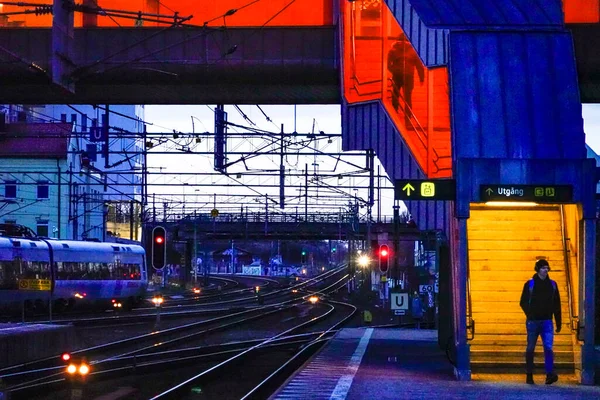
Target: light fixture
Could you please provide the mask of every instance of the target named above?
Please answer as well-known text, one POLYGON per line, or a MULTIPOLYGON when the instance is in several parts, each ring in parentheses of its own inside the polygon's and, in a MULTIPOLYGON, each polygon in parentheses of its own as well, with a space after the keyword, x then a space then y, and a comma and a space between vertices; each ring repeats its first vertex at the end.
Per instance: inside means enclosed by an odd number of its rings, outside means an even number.
POLYGON ((532 202, 515 202, 505 201, 507 202, 499 201, 491 201, 485 203, 486 206, 499 207, 534 207, 539 205, 538 203, 532 202))

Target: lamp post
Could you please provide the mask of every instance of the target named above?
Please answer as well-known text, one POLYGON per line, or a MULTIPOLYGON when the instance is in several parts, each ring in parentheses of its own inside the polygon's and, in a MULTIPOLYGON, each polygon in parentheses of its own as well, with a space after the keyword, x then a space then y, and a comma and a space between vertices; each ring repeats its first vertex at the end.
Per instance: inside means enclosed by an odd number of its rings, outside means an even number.
POLYGON ((160 295, 157 295, 153 297, 152 302, 154 303, 156 311, 156 314, 155 329, 159 329, 160 319, 160 315, 162 303, 164 302, 164 298, 160 295))

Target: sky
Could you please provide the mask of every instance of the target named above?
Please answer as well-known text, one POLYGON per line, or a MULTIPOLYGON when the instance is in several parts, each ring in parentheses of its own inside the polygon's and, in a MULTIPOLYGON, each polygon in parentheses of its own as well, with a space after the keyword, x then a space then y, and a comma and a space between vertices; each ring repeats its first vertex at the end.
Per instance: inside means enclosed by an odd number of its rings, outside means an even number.
POLYGON ((586 134, 586 143, 598 154, 600 154, 600 104, 584 104, 583 108, 584 130, 586 134))
MULTIPOLYGON (((340 105, 290 106, 261 106, 262 110, 273 121, 269 121, 257 106, 245 105, 239 107, 247 115, 247 121, 231 106, 225 106, 229 121, 240 125, 251 126, 278 133, 282 123, 285 132, 312 132, 341 133, 340 105)), ((258 192, 240 186, 216 188, 219 183, 236 184, 233 180, 225 176, 220 178, 180 174, 174 175, 152 176, 148 182, 180 184, 176 187, 151 187, 150 192, 162 193, 177 207, 188 205, 187 212, 196 207, 202 207, 202 213, 212 209, 213 204, 202 204, 210 194, 219 193, 219 199, 226 199, 229 194, 247 194, 247 198, 235 200, 243 204, 258 204, 258 192), (196 184, 210 186, 192 186, 196 184)), ((169 133, 175 130, 182 132, 214 132, 214 105, 194 105, 160 106, 153 105, 145 107, 145 120, 154 124, 148 126, 148 132, 160 132, 169 133)), ((179 154, 168 155, 150 155, 148 159, 151 171, 172 173, 213 171, 213 155, 199 156, 179 154)), ((337 164, 332 157, 291 157, 286 157, 286 170, 300 172, 308 162, 310 172, 340 173, 355 169, 337 164)), ((587 144, 600 155, 600 104, 583 104, 582 111, 587 144)), ((274 171, 279 168, 279 156, 263 156, 246 162, 246 166, 252 171, 267 169, 274 171)), ((230 168, 230 172, 242 172, 242 178, 236 181, 248 184, 258 183, 278 185, 278 178, 243 176, 247 170, 240 164, 230 168)), ((392 215, 393 192, 381 190, 381 206, 374 206, 373 214, 392 215)), ((249 151, 263 143, 261 139, 242 140, 238 139, 229 141, 228 148, 240 151, 249 151)), ((321 141, 316 145, 321 151, 341 152, 341 139, 335 137, 330 144, 321 141)), ((333 180, 330 185, 369 185, 366 178, 346 178, 342 180, 333 180)), ((211 152, 214 144, 212 140, 204 140, 194 150, 211 152)), ((293 197, 302 194, 300 189, 286 189, 286 197, 290 198, 288 204, 293 202, 293 197)), ((278 188, 256 189, 277 199, 278 188)), ((348 191, 349 195, 367 199, 367 190, 348 191)), ((364 158, 348 157, 352 161, 364 166, 364 158)), ((217 204, 218 209, 236 208, 236 206, 217 204)), ((174 143, 166 143, 172 149, 178 149, 174 143)), ((242 132, 246 130, 239 128, 229 132, 242 132)), ((314 194, 327 195, 326 190, 314 194)), ((391 186, 390 182, 382 182, 382 185, 391 186)), ((289 184, 299 184, 290 180, 289 184)))
MULTIPOLYGON (((258 207, 258 203, 264 204, 264 200, 258 198, 258 192, 269 194, 274 200, 278 200, 279 188, 250 189, 241 187, 217 187, 218 184, 235 184, 236 180, 246 184, 263 184, 278 185, 278 177, 257 177, 245 173, 268 169, 277 174, 280 158, 276 155, 262 156, 228 168, 233 175, 219 177, 181 174, 185 172, 213 172, 213 155, 192 155, 179 153, 170 155, 149 155, 148 160, 150 171, 160 171, 164 173, 181 173, 176 175, 151 176, 149 183, 179 184, 177 187, 150 186, 149 192, 155 191, 169 196, 177 209, 186 203, 185 213, 189 213, 191 208, 203 207, 202 213, 212 210, 212 194, 217 193, 222 200, 233 194, 247 194, 247 198, 238 200, 243 204, 258 207), (234 180, 238 171, 242 177, 234 180), (209 204, 201 204, 208 199, 209 204)), ((297 132, 302 133, 318 132, 341 134, 340 105, 300 105, 295 108, 290 105, 268 106, 243 105, 239 106, 248 119, 244 119, 234 106, 226 105, 225 110, 228 114, 228 121, 245 126, 251 126, 276 133, 281 130, 281 123, 286 133, 297 132), (269 122, 262 111, 272 120, 269 122)), ((309 192, 313 198, 312 203, 323 208, 312 212, 338 212, 339 208, 327 207, 328 201, 346 204, 354 196, 364 200, 368 198, 368 189, 340 189, 347 193, 346 197, 333 193, 341 186, 368 186, 368 178, 366 174, 361 177, 347 177, 358 169, 338 161, 334 157, 321 156, 317 157, 288 155, 285 159, 286 172, 302 174, 307 163, 310 176, 318 172, 336 176, 311 184, 314 191, 309 192), (337 196, 337 200, 327 200, 327 196, 337 196), (344 173, 344 178, 340 179, 336 175, 344 173)), ((147 127, 149 133, 172 133, 173 129, 184 133, 214 131, 214 105, 201 105, 157 106, 145 106, 145 120, 154 124, 147 127)), ((255 138, 247 140, 228 139, 228 150, 247 151, 260 147, 264 143, 264 139, 255 138)), ((381 207, 375 206, 372 213, 391 216, 393 212, 393 190, 381 190, 381 207)), ((337 137, 329 141, 324 139, 318 140, 314 145, 319 151, 336 153, 342 151, 341 138, 337 137)), ((302 189, 290 187, 286 189, 286 203, 290 205, 296 202, 303 210, 302 189)), ((194 143, 194 151, 212 152, 215 141, 203 139, 201 144, 194 143)), ((341 159, 361 166, 365 166, 366 156, 345 156, 341 159)), ((304 185, 304 177, 286 180, 287 185, 304 185)), ((216 204, 219 210, 231 208, 231 212, 239 212, 240 206, 216 204)), ((299 145, 287 148, 307 152, 305 148, 299 145)), ((173 142, 160 145, 177 150, 173 142)), ((228 132, 246 132, 241 128, 232 128, 228 132)), ((391 188, 392 184, 381 179, 381 184, 391 188)), ((285 212, 293 212, 296 207, 292 205, 285 212)), ((274 203, 272 211, 280 211, 274 203)), ((241 157, 232 155, 229 161, 241 157)), ((366 208, 362 207, 361 213, 365 214, 366 208)), ((384 174, 382 166, 379 171, 384 174)), ((186 142, 179 139, 179 143, 186 142)))

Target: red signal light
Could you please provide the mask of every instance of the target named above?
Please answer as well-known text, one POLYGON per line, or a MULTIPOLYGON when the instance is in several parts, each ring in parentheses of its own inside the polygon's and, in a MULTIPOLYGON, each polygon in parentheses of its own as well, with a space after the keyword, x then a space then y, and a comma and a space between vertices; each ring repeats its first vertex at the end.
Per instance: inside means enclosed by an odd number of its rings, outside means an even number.
POLYGON ((161 270, 166 264, 166 255, 167 233, 165 228, 161 226, 155 226, 152 231, 152 247, 151 251, 152 257, 152 266, 157 270, 161 270))
POLYGON ((64 353, 61 355, 61 359, 64 361, 69 361, 71 359, 71 355, 68 353, 64 353))
POLYGON ((381 273, 387 273, 389 269, 389 264, 390 254, 389 247, 386 245, 381 245, 379 249, 379 268, 381 273))

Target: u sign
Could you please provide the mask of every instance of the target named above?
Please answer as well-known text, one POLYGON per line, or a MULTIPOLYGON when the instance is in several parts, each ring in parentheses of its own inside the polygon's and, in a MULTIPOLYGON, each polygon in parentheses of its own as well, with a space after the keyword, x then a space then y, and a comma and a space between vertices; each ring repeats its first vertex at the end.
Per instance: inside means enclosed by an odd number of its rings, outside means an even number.
POLYGON ((90 139, 88 139, 92 142, 100 142, 105 140, 105 130, 101 128, 103 127, 99 127, 95 126, 97 127, 91 127, 90 130, 90 139))

